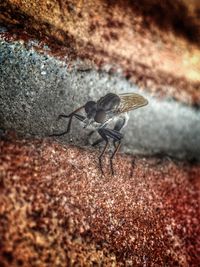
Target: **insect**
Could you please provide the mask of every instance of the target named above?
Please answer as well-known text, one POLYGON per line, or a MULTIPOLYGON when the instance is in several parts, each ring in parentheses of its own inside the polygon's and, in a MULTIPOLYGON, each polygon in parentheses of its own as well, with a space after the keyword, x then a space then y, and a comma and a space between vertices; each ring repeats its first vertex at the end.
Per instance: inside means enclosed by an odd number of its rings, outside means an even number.
POLYGON ((100 169, 102 174, 104 174, 102 166, 102 158, 104 154, 109 143, 110 138, 113 142, 114 150, 110 158, 110 166, 112 175, 114 175, 113 159, 120 147, 123 136, 121 132, 122 128, 125 127, 129 118, 127 113, 132 110, 142 107, 148 104, 147 99, 140 95, 135 93, 130 93, 120 94, 108 93, 95 102, 96 101, 89 101, 84 105, 75 110, 68 115, 62 114, 59 115, 58 119, 63 118, 69 118, 67 129, 66 131, 57 134, 53 134, 50 136, 61 136, 70 132, 73 116, 79 120, 84 124, 83 128, 87 128, 89 126, 93 126, 94 130, 89 133, 89 136, 93 135, 93 133, 97 131, 100 137, 91 145, 94 146, 104 141, 105 141, 105 145, 99 157, 99 163, 100 169), (86 111, 85 112, 85 116, 78 113, 82 110, 86 111))

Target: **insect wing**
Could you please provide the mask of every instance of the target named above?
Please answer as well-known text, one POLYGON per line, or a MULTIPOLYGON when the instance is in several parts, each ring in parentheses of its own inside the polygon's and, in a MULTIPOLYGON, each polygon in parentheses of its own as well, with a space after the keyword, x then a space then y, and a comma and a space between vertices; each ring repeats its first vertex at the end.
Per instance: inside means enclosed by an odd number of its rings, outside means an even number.
POLYGON ((142 107, 148 104, 147 98, 146 100, 143 96, 142 96, 138 94, 134 93, 127 93, 125 94, 121 94, 119 95, 120 99, 120 104, 117 111, 119 113, 129 112, 128 111, 142 107))

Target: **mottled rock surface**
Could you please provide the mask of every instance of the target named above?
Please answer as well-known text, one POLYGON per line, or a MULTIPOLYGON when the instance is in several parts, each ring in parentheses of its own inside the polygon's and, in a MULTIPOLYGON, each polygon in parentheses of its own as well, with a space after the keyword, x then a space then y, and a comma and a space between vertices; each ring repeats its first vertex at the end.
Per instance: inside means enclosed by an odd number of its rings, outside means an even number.
POLYGON ((109 175, 108 158, 105 159, 106 177, 100 174, 97 161, 98 151, 89 152, 72 146, 64 146, 49 140, 23 140, 10 136, 0 142, 0 237, 0 260, 1 266, 186 266, 198 266, 200 259, 200 211, 199 206, 200 174, 200 165, 194 163, 176 162, 166 158, 134 158, 127 156, 117 156, 114 163, 118 173, 114 176, 109 175))
POLYGON ((53 48, 54 55, 58 55, 62 58, 75 58, 80 57, 89 60, 99 68, 106 68, 113 72, 120 71, 133 82, 151 92, 173 97, 184 103, 199 105, 200 99, 200 30, 200 22, 199 15, 200 5, 198 0, 187 1, 183 0, 170 1, 148 0, 123 1, 96 0, 82 1, 65 0, 37 1, 5 0, 0 3, 0 23, 9 27, 15 35, 5 34, 6 39, 21 38, 26 40, 32 37, 42 40, 53 48), (28 38, 24 32, 29 34, 28 38))
POLYGON ((165 0, 122 0, 116 1, 104 0, 90 1, 58 0, 41 1, 5 0, 0 2, 0 215, 0 267, 35 266, 42 267, 49 266, 86 266, 198 267, 200 262, 200 162, 200 63, 200 0, 165 0), (98 156, 101 151, 89 149, 87 135, 80 124, 74 122, 71 134, 56 140, 46 138, 49 134, 66 129, 67 120, 56 121, 59 113, 68 113, 89 100, 95 100, 108 92, 122 93, 127 92, 136 92, 145 96, 149 102, 148 106, 130 113, 130 117, 123 142, 122 151, 129 154, 120 154, 114 159, 116 175, 111 177, 108 155, 104 158, 105 177, 101 175, 98 165, 98 156), (19 136, 3 133, 12 128, 19 136))
MULTIPOLYGON (((116 94, 131 92, 139 93, 148 99, 149 103, 148 106, 129 112, 129 120, 125 129, 123 130, 124 136, 122 151, 126 153, 148 155, 162 154, 174 157, 188 159, 200 159, 200 109, 184 105, 175 101, 171 98, 159 99, 143 91, 134 84, 128 81, 118 74, 111 74, 104 71, 98 71, 94 69, 89 69, 86 71, 80 70, 80 65, 87 67, 86 62, 77 59, 70 68, 66 63, 51 56, 40 54, 32 47, 33 43, 30 40, 28 48, 19 42, 7 42, 0 39, 0 128, 7 129, 12 129, 24 136, 30 135, 39 136, 48 136, 53 133, 58 133, 67 129, 68 118, 57 121, 58 115, 62 113, 68 114, 84 104, 89 100, 97 100, 109 92, 118 93, 116 94)), ((74 118, 71 134, 63 136, 61 139, 66 143, 72 142, 77 145, 88 147, 87 136, 89 130, 83 128, 81 124, 74 118)), ((98 138, 97 134, 94 138, 98 138)))

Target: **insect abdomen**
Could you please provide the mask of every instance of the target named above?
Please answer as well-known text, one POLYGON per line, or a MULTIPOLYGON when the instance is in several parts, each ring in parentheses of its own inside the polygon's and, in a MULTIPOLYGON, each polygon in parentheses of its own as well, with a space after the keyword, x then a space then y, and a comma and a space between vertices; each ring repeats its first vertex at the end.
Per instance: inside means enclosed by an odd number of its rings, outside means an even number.
POLYGON ((106 111, 111 111, 115 109, 119 106, 120 102, 120 97, 118 95, 111 93, 109 93, 103 97, 100 98, 97 102, 97 108, 102 109, 106 111))

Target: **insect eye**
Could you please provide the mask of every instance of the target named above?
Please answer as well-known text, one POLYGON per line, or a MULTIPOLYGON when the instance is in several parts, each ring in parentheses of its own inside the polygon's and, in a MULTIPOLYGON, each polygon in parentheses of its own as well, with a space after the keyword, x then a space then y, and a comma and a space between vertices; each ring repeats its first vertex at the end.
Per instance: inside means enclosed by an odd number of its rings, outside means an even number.
POLYGON ((94 119, 97 123, 103 123, 104 122, 106 118, 106 114, 104 110, 101 110, 97 111, 95 116, 94 119))
POLYGON ((93 114, 96 110, 96 102, 92 101, 88 101, 85 105, 85 112, 88 114, 93 114))

